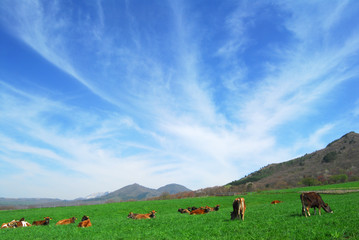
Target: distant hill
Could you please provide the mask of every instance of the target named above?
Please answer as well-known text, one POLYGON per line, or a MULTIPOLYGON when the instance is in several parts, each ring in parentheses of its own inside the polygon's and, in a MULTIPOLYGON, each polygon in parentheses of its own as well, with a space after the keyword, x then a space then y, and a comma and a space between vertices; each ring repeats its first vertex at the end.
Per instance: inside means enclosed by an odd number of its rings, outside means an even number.
POLYGON ((153 189, 142 186, 138 184, 131 184, 133 185, 129 185, 96 199, 106 200, 119 201, 125 201, 133 199, 134 200, 141 200, 158 196, 160 196, 162 193, 167 192, 171 194, 175 194, 181 192, 187 191, 191 191, 191 190, 181 185, 175 184, 171 184, 161 187, 158 189, 153 189))
POLYGON ((116 202, 134 200, 144 200, 150 198, 157 197, 164 193, 175 194, 182 192, 191 191, 191 190, 181 185, 177 184, 169 184, 159 188, 160 189, 153 189, 142 186, 138 184, 133 184, 124 187, 112 192, 95 193, 83 198, 78 198, 74 200, 65 200, 45 198, 0 198, 0 209, 15 209, 33 207, 45 207, 64 206, 83 205, 96 204, 100 204, 110 202, 116 202))
POLYGON ((307 186, 348 181, 352 181, 359 180, 359 133, 351 132, 328 144, 326 148, 314 152, 292 160, 276 164, 271 164, 238 180, 229 183, 229 185, 236 186, 245 186, 247 190, 272 189, 284 188, 305 185, 307 186))

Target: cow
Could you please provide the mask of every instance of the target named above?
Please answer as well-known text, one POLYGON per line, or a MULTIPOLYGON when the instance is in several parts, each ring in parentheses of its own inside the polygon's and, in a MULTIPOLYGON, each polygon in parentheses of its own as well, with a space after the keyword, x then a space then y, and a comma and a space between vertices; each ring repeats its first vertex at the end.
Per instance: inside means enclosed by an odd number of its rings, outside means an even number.
POLYGON ((207 206, 204 208, 202 207, 198 209, 192 210, 190 213, 190 215, 194 215, 205 214, 209 212, 210 212, 209 206, 208 208, 207 206))
POLYGON ((316 208, 320 209, 319 210, 319 215, 321 215, 321 208, 323 208, 326 212, 330 213, 334 213, 333 212, 327 203, 324 203, 324 202, 319 194, 315 192, 308 192, 300 194, 300 197, 302 205, 302 215, 305 215, 305 217, 310 216, 310 208, 314 208, 314 216, 316 212, 316 208))
POLYGON ((210 211, 218 211, 220 206, 221 205, 216 205, 215 207, 211 207, 205 206, 208 207, 210 211))
POLYGON ((75 220, 77 220, 77 218, 73 217, 72 218, 66 219, 61 220, 56 223, 56 225, 67 225, 73 223, 75 223, 75 220))
POLYGON ((50 220, 52 220, 52 218, 48 217, 44 217, 44 220, 34 221, 33 221, 32 225, 35 225, 33 226, 38 225, 49 225, 50 220))
POLYGON ((179 207, 178 212, 183 213, 190 213, 190 212, 188 209, 184 209, 180 208, 179 207))
POLYGON ((1 226, 1 228, 16 228, 17 226, 17 221, 15 220, 13 220, 7 223, 3 223, 1 226))
POLYGON ((282 201, 276 200, 275 200, 271 202, 271 204, 275 204, 282 203, 282 201))
POLYGON ((17 227, 28 227, 32 225, 23 219, 25 218, 21 218, 18 222, 17 220, 16 223, 17 227))
POLYGON ((244 220, 244 216, 246 208, 245 199, 243 198, 236 198, 233 202, 233 212, 231 212, 231 220, 238 219, 242 219, 243 222, 244 220))
POLYGON ((91 222, 88 216, 83 216, 80 223, 79 222, 78 227, 83 227, 83 228, 92 226, 91 222))
POLYGON ((192 207, 188 207, 187 209, 188 211, 192 211, 198 209, 197 207, 193 206, 192 207))
POLYGON ((152 210, 154 211, 149 212, 151 213, 145 214, 139 214, 131 212, 129 213, 128 218, 137 219, 148 219, 155 218, 155 215, 156 211, 152 210))

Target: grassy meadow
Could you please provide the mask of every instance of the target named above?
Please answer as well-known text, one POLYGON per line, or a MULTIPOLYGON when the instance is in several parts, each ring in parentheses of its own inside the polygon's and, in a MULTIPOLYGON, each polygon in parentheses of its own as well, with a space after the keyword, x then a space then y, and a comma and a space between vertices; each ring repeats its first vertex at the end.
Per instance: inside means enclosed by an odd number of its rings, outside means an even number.
POLYGON ((323 200, 330 205, 335 213, 331 214, 322 211, 322 216, 316 215, 306 218, 301 215, 301 205, 299 197, 299 191, 304 191, 330 189, 359 189, 359 182, 350 183, 274 191, 250 193, 241 196, 245 198, 247 207, 244 221, 230 221, 230 214, 233 200, 238 196, 189 198, 185 199, 113 203, 100 205, 17 210, 7 211, 0 211, 0 223, 8 222, 14 219, 18 220, 23 217, 30 223, 35 220, 40 220, 49 215, 52 219, 49 226, 34 226, 25 228, 7 229, 0 229, 0 239, 257 239, 359 239, 359 192, 343 194, 322 194, 323 200), (178 213, 177 208, 185 208, 191 206, 214 206, 219 203, 221 206, 218 212, 213 212, 203 215, 191 215, 178 213), (153 210, 157 210, 156 219, 135 220, 127 218, 128 213, 132 211, 138 213, 147 213, 153 210), (93 226, 89 228, 78 228, 77 226, 83 215, 89 215, 93 226), (58 220, 69 218, 74 216, 78 218, 75 224, 60 226, 55 225, 58 220), (282 203, 275 205, 269 203, 274 200, 282 200, 282 203))

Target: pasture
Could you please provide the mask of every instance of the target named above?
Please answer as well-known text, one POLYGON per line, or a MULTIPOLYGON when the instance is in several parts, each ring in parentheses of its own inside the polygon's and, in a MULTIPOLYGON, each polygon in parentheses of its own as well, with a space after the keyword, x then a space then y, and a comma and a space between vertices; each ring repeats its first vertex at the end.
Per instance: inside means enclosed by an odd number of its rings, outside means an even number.
MULTIPOLYGON (((50 208, 4 211, 0 211, 0 223, 22 218, 31 223, 35 220, 40 220, 48 216, 52 218, 49 226, 34 226, 25 228, 5 229, 0 229, 0 239, 359 239, 359 192, 343 194, 321 194, 324 201, 330 205, 335 213, 331 214, 322 211, 322 216, 316 215, 306 218, 301 215, 301 205, 298 190, 309 191, 314 188, 309 187, 298 189, 250 193, 241 196, 245 198, 247 207, 244 221, 230 220, 230 213, 232 209, 232 202, 238 196, 189 198, 185 199, 149 201, 115 203, 100 205, 50 208), (213 206, 217 204, 221 205, 219 211, 201 215, 182 214, 177 212, 177 208, 186 208, 190 206, 213 206), (141 220, 128 219, 127 215, 131 211, 139 213, 147 213, 153 210, 157 211, 156 218, 141 220), (89 215, 93 226, 89 228, 78 228, 77 225, 83 215, 89 215), (77 223, 63 226, 54 226, 58 220, 73 217, 77 217, 77 223), (280 200, 284 202, 274 205, 269 203, 274 200, 280 200)), ((315 187, 315 190, 332 189, 359 189, 359 182, 329 186, 315 187)))

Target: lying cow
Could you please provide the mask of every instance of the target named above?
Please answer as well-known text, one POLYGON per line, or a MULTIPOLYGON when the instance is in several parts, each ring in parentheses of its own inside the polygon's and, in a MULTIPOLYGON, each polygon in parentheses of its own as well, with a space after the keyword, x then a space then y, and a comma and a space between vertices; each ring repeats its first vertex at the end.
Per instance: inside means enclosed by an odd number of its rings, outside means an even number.
POLYGON ((194 215, 205 214, 209 212, 210 212, 209 206, 208 208, 207 206, 204 208, 202 207, 198 209, 192 210, 190 213, 190 215, 194 215))
POLYGON ((271 202, 271 204, 275 204, 282 203, 282 201, 276 200, 275 200, 271 202))
POLYGON ((3 223, 1 226, 1 228, 11 228, 24 227, 28 227, 32 225, 23 219, 25 218, 21 218, 19 221, 15 220, 11 220, 13 221, 7 223, 3 223))
POLYGON ((77 220, 77 218, 73 217, 72 218, 66 219, 61 220, 56 223, 56 225, 67 225, 73 223, 75 223, 75 220, 77 220))
POLYGON ((210 211, 218 211, 220 206, 221 205, 217 205, 214 207, 210 207, 206 206, 208 207, 210 211))
POLYGON ((44 217, 44 220, 34 221, 33 221, 32 225, 49 225, 50 220, 52 220, 52 218, 48 217, 44 217))
POLYGON ((20 219, 20 220, 16 222, 17 227, 28 227, 32 225, 28 222, 23 219, 25 218, 20 219))
POLYGON ((242 219, 244 222, 244 216, 246 208, 245 199, 243 198, 236 198, 233 203, 233 212, 231 212, 231 220, 238 219, 242 219))
POLYGON ((83 216, 80 223, 79 222, 78 227, 83 227, 83 228, 92 226, 91 222, 88 216, 83 216))
POLYGON ((193 206, 192 207, 188 207, 187 209, 188 211, 192 211, 198 209, 197 207, 193 206))
POLYGON ((188 209, 184 209, 180 208, 179 207, 178 212, 183 213, 190 213, 190 212, 188 209))
POLYGON ((3 223, 1 226, 1 228, 16 228, 17 226, 17 221, 15 220, 13 220, 7 223, 3 223))
POLYGON ((320 209, 319 210, 319 215, 321 215, 321 208, 323 208, 326 212, 331 213, 333 213, 328 204, 324 202, 319 194, 315 192, 308 192, 306 193, 302 193, 300 196, 301 201, 302 205, 302 215, 305 215, 307 218, 307 215, 310 216, 310 212, 309 210, 310 208, 314 208, 314 216, 316 212, 316 208, 320 209))
POLYGON ((155 215, 156 211, 152 210, 154 211, 149 212, 151 213, 145 214, 139 214, 131 212, 129 213, 128 218, 137 219, 148 219, 155 218, 155 215))

